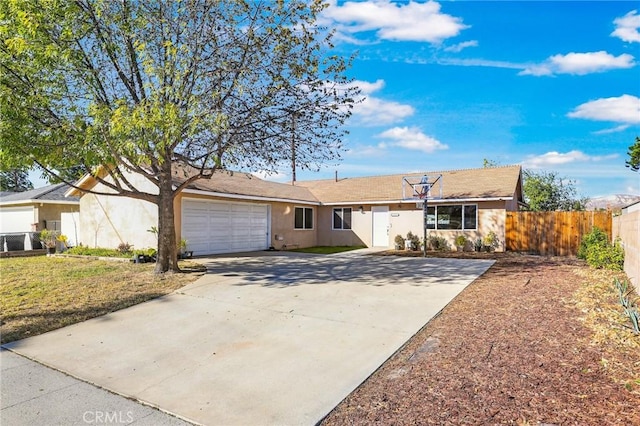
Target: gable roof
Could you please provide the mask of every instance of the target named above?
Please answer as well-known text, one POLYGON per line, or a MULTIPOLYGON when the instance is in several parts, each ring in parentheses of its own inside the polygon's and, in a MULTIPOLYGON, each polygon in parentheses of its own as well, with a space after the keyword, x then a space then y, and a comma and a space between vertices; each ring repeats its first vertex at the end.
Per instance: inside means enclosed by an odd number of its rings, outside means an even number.
POLYGON ((79 197, 65 197, 65 193, 70 189, 70 186, 64 183, 60 183, 22 192, 18 192, 4 193, 0 194, 0 205, 21 204, 39 203, 58 204, 79 204, 79 197))
MULTIPOLYGON (((318 199, 306 188, 294 185, 264 180, 248 173, 240 172, 216 171, 211 179, 200 179, 190 184, 185 191, 187 193, 194 191, 204 191, 208 193, 213 193, 217 195, 241 198, 261 199, 275 201, 296 201, 316 204, 320 204, 318 199)), ((185 178, 174 177, 174 182, 178 184, 184 182, 185 178)))
MULTIPOLYGON (((425 174, 429 176, 442 175, 443 191, 443 200, 452 202, 471 201, 510 200, 523 201, 520 165, 498 167, 376 176, 304 181, 296 181, 295 185, 264 180, 248 173, 218 170, 213 174, 212 178, 196 180, 188 185, 184 193, 197 193, 230 198, 332 205, 361 203, 365 204, 411 202, 403 199, 402 181, 404 176, 412 176, 419 180, 425 174)), ((173 179, 176 186, 184 182, 191 172, 187 167, 175 166, 173 179)), ((88 189, 96 184, 98 180, 82 178, 77 185, 88 189)), ((81 191, 71 190, 68 194, 76 194, 81 191)))
POLYGON ((403 198, 402 181, 405 176, 415 177, 418 181, 424 175, 431 176, 442 175, 443 199, 452 201, 469 200, 511 200, 515 197, 518 201, 522 201, 521 188, 521 167, 516 165, 490 168, 471 169, 402 174, 367 177, 305 181, 296 182, 296 185, 306 187, 324 204, 366 203, 387 202, 401 202, 403 198))

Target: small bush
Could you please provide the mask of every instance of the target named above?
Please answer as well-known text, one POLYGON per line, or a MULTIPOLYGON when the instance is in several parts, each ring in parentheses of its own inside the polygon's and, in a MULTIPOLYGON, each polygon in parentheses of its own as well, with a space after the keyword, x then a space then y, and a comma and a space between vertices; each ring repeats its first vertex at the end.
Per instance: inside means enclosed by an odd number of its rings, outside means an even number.
POLYGON ((448 242, 444 237, 436 236, 429 236, 428 239, 429 245, 433 251, 449 251, 450 247, 448 242))
POLYGON ((583 235, 580 244, 577 255, 578 258, 586 260, 589 247, 596 246, 602 246, 608 244, 608 236, 604 231, 597 227, 593 227, 591 232, 583 235))
POLYGON ((407 234, 406 240, 410 241, 411 243, 411 250, 415 251, 419 249, 420 247, 420 238, 416 235, 409 231, 407 234))
POLYGON ((131 244, 127 243, 120 243, 117 248, 117 251, 123 254, 131 255, 133 252, 133 247, 131 244))
POLYGON ((83 246, 78 246, 67 250, 66 254, 81 255, 88 256, 111 257, 127 257, 123 253, 116 249, 98 248, 91 248, 83 246))
POLYGON ((612 244, 609 241, 607 234, 598 227, 594 227, 591 232, 583 236, 577 255, 580 258, 585 260, 592 267, 600 269, 622 270, 624 263, 624 251, 619 239, 612 244))

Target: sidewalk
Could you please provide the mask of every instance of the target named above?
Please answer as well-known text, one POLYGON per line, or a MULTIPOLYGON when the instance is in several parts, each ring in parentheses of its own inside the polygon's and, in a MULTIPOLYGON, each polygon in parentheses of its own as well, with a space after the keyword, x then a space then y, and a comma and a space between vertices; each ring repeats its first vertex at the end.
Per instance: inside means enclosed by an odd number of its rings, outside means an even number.
POLYGON ((0 377, 1 401, 0 424, 8 426, 35 425, 56 425, 127 424, 155 426, 187 426, 191 424, 153 408, 104 390, 42 365, 2 348, 0 355, 0 377))

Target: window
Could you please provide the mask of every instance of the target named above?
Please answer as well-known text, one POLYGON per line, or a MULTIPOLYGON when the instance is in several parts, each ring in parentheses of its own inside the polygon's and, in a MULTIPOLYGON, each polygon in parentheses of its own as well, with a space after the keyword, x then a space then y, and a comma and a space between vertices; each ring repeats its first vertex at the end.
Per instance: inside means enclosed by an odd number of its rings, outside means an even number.
POLYGON ((294 214, 295 218, 294 219, 294 229, 313 229, 313 209, 311 208, 295 207, 294 214))
POLYGON ((347 230, 351 229, 352 212, 352 208, 333 208, 333 229, 342 230, 347 230))
POLYGON ((437 229, 455 229, 457 230, 462 229, 462 213, 463 209, 461 205, 456 206, 437 206, 437 229))
POLYGON ((464 205, 464 229, 477 229, 477 205, 464 205))
POLYGON ((453 205, 451 206, 439 206, 427 207, 427 229, 450 230, 473 230, 477 229, 477 205, 453 205))

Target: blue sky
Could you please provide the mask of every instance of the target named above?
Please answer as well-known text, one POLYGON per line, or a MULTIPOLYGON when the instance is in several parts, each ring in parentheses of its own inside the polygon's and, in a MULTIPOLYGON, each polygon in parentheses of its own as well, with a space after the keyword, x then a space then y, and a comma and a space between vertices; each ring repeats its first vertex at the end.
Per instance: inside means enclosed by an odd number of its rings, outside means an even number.
MULTIPOLYGON (((634 1, 541 1, 468 1, 416 2, 383 0, 350 2, 333 0, 320 22, 335 31, 335 51, 343 56, 358 53, 349 74, 362 89, 363 97, 348 125, 350 133, 344 140, 345 151, 341 162, 324 167, 320 172, 297 171, 298 179, 332 178, 336 170, 343 177, 482 167, 485 158, 503 165, 519 164, 528 169, 552 171, 575 182, 580 195, 592 197, 614 194, 640 194, 640 175, 624 167, 628 148, 640 132, 640 4, 634 1)), ((280 181, 290 181, 292 173, 285 167, 278 173, 267 178, 280 181)))
MULTIPOLYGON (((336 170, 343 177, 482 167, 485 158, 503 165, 520 164, 525 168, 552 171, 575 182, 579 193, 591 197, 613 194, 640 194, 640 173, 634 173, 624 166, 628 148, 640 133, 640 5, 636 2, 519 1, 403 2, 379 1, 333 2, 322 17, 322 23, 335 30, 336 51, 344 55, 359 53, 349 73, 363 90, 366 99, 358 105, 348 127, 350 131, 344 142, 347 149, 340 163, 323 168, 320 173, 298 171, 297 179, 331 178, 336 170)), ((290 170, 284 170, 275 178, 284 181, 290 179, 290 170)))

